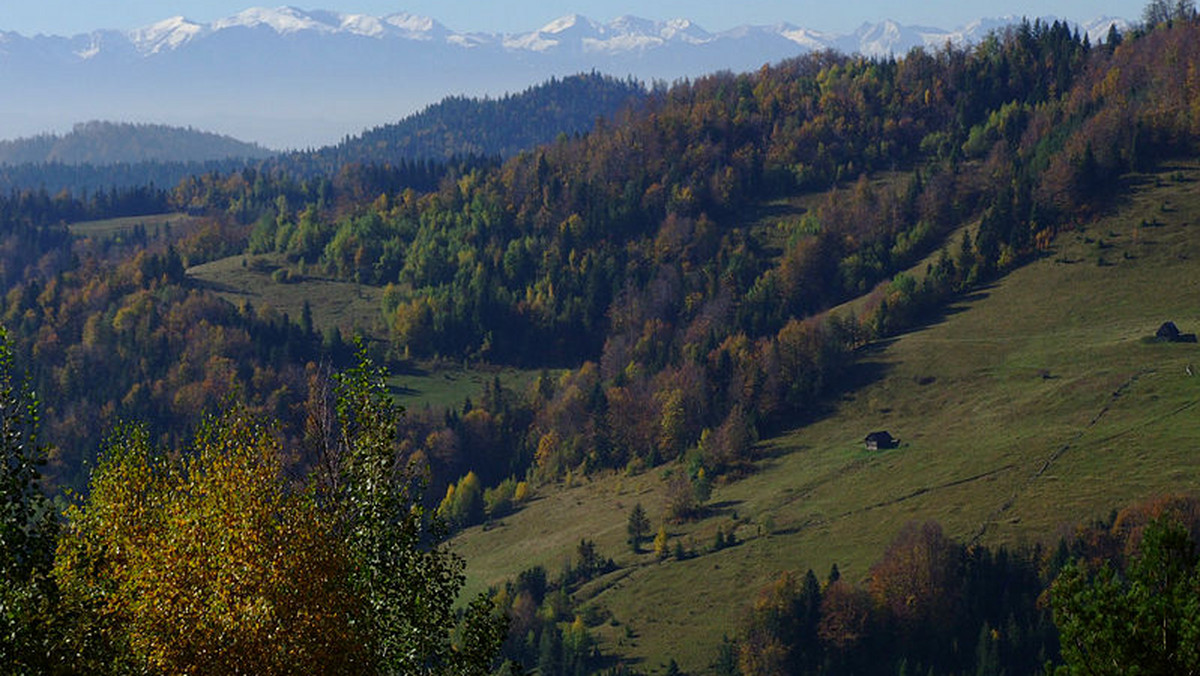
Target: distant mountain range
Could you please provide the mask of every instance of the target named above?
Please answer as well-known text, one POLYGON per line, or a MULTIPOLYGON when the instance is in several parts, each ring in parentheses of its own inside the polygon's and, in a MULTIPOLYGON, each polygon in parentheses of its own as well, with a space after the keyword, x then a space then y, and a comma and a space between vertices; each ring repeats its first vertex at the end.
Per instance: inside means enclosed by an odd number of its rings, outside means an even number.
MULTIPOLYGON (((0 33, 0 130, 10 137, 66 128, 82 119, 144 120, 216 130, 277 148, 321 146, 366 128, 396 120, 448 95, 496 95, 519 90, 550 77, 595 70, 620 77, 668 81, 723 70, 744 71, 811 51, 829 48, 873 56, 900 55, 919 45, 931 48, 971 42, 1021 19, 1014 17, 980 20, 954 30, 900 25, 891 21, 865 25, 847 36, 782 24, 710 32, 688 20, 655 21, 626 16, 603 24, 578 15, 568 15, 530 32, 506 34, 456 32, 430 18, 398 13, 384 17, 283 8, 254 8, 205 25, 178 16, 132 31, 101 30, 69 37, 0 33)), ((1113 23, 1124 29, 1126 21, 1104 16, 1077 27, 1098 41, 1113 23)))

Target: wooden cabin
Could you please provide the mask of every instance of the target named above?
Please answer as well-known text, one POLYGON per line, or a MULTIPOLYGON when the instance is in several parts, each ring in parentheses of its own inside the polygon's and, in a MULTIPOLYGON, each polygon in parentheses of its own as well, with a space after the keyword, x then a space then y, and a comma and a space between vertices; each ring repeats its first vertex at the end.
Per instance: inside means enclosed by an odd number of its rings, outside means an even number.
POLYGON ((864 442, 868 451, 876 451, 895 448, 898 446, 900 439, 892 437, 888 431, 874 431, 865 436, 864 442))

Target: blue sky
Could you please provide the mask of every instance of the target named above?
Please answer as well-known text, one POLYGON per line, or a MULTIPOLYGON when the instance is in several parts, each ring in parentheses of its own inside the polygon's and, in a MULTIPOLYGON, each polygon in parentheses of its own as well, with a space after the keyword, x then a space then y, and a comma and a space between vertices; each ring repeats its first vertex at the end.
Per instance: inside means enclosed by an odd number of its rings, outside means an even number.
MULTIPOLYGON (((745 23, 762 24, 783 21, 820 30, 847 32, 864 22, 890 18, 904 23, 953 28, 976 18, 1009 15, 1041 16, 1052 15, 1082 21, 1105 15, 1137 19, 1145 2, 1141 0, 992 0, 931 0, 924 2, 902 3, 874 0, 584 0, 317 0, 313 3, 292 1, 293 6, 382 15, 403 11, 434 17, 456 31, 514 32, 537 27, 572 11, 603 21, 628 13, 650 19, 690 18, 709 30, 724 30, 745 23)), ((0 31, 15 31, 28 35, 39 33, 70 35, 98 28, 135 28, 178 14, 205 23, 249 7, 288 4, 287 0, 0 0, 0 31)))

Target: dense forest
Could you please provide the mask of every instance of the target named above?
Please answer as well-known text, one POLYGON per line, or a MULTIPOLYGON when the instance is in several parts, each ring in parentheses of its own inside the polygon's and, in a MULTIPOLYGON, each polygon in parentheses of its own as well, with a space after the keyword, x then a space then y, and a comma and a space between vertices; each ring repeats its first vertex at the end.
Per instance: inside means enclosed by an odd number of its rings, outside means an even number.
MULTIPOLYGON (((859 347, 927 321, 945 302, 1023 264, 1107 204, 1123 173, 1200 149, 1200 24, 1186 2, 1136 30, 1094 45, 1062 23, 1026 22, 975 45, 874 60, 822 51, 744 74, 723 73, 650 91, 598 76, 582 77, 576 106, 595 100, 623 113, 503 159, 365 160, 314 174, 270 166, 193 174, 173 186, 73 193, 15 190, 0 202, 0 319, 41 408, 5 421, 6 472, 26 472, 44 452, 47 489, 82 492, 62 526, 23 475, 4 540, 13 581, 4 600, 26 659, 60 631, 73 654, 51 654, 59 665, 186 671, 230 625, 243 634, 221 648, 246 657, 245 669, 272 672, 316 667, 404 673, 402 636, 430 636, 421 669, 496 667, 496 654, 544 673, 578 673, 607 666, 570 606, 570 591, 612 565, 585 540, 572 567, 554 579, 534 569, 456 619, 452 608, 433 609, 434 625, 410 634, 403 582, 428 573, 456 594, 459 564, 435 546, 438 523, 457 529, 518 509, 530 492, 566 476, 617 470, 635 473, 674 462, 666 518, 687 521, 703 511, 712 484, 752 470, 756 439, 817 415, 841 389, 859 347), (281 258, 297 278, 315 274, 382 288, 383 341, 361 336, 358 371, 350 337, 246 302, 235 307, 193 282, 186 268, 224 256, 281 258), (197 613, 183 596, 194 591, 226 604, 228 570, 255 562, 196 558, 212 583, 199 591, 179 587, 185 560, 221 540, 197 515, 237 504, 252 499, 235 537, 263 538, 263 557, 299 532, 323 610, 303 614, 304 628, 280 626, 298 597, 274 569, 255 574, 261 624, 197 613), (480 396, 452 409, 412 411, 397 419, 373 380, 335 379, 330 371, 367 372, 372 359, 404 369, 434 358, 544 369, 527 388, 492 381, 480 396), (197 215, 189 226, 113 236, 70 236, 64 222, 169 210, 197 215), (298 632, 331 636, 327 645, 290 646, 265 637, 298 632), (506 610, 508 639, 501 643, 491 606, 506 610), (408 568, 377 570, 387 546, 408 568), (201 627, 176 644, 166 639, 189 622, 201 627), (346 536, 365 549, 345 552, 330 544, 346 536), (837 311, 839 304, 866 296, 862 311, 837 311), (403 523, 402 536, 382 532, 377 523, 403 523), (36 426, 50 444, 44 449, 28 439, 36 426), (924 275, 903 272, 929 257, 924 275)), ((724 673, 1033 673, 1048 661, 1080 674, 1092 651, 1094 608, 1147 584, 1187 586, 1192 578, 1157 579, 1161 560, 1194 571, 1196 509, 1185 501, 1147 517, 1121 519, 1083 531, 1061 552, 988 550, 952 542, 933 524, 907 529, 873 569, 866 589, 832 576, 786 575, 760 596, 739 640, 724 647, 724 673), (1057 590, 1053 616, 1037 600, 1049 586, 1057 590)), ((470 110, 451 100, 435 111, 468 130, 494 105, 515 122, 559 113, 533 90, 470 110)), ((14 379, 4 411, 25 411, 14 379)), ((512 145, 530 140, 519 125, 501 135, 512 145)), ((1108 641, 1114 664, 1139 663, 1108 641)), ((379 137, 385 151, 407 152, 396 139, 379 137)), ((463 139, 442 139, 457 154, 463 139)))

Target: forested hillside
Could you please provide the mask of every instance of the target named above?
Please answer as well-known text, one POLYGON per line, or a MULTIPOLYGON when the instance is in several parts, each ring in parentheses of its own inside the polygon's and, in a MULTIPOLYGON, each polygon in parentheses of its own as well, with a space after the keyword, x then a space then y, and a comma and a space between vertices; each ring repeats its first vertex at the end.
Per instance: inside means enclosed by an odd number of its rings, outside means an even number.
POLYGON ((159 189, 168 189, 189 176, 211 172, 228 173, 247 167, 247 160, 227 159, 204 162, 185 162, 173 161, 120 163, 103 165, 83 164, 69 164, 56 161, 17 164, 0 166, 0 192, 8 194, 29 191, 41 191, 48 195, 57 195, 63 192, 75 195, 89 195, 98 192, 155 186, 159 189))
POLYGON ((71 132, 62 135, 52 134, 0 142, 0 164, 12 165, 32 163, 60 163, 70 165, 108 165, 147 162, 201 162, 231 158, 260 159, 272 156, 272 152, 260 146, 216 134, 161 125, 92 121, 75 125, 71 132))
POLYGON ((560 134, 571 136, 589 132, 599 120, 611 121, 623 110, 636 108, 648 93, 641 84, 631 80, 620 80, 593 72, 550 80, 521 92, 494 99, 479 99, 456 96, 449 97, 397 122, 373 128, 333 146, 308 153, 305 160, 326 166, 348 163, 394 163, 401 159, 446 161, 456 157, 508 157, 554 140, 560 134))
MULTIPOLYGON (((704 516, 714 484, 751 474, 761 456, 756 441, 813 420, 855 384, 852 367, 866 345, 929 321, 948 303, 1048 252, 1058 238, 1112 206, 1126 173, 1200 151, 1200 26, 1189 11, 1095 46, 1062 23, 1024 23, 970 48, 912 52, 898 59, 868 59, 824 52, 738 74, 722 73, 649 92, 641 104, 583 134, 555 132, 553 141, 501 159, 396 162, 371 153, 418 152, 385 129, 334 149, 329 173, 280 166, 192 175, 169 190, 133 194, 197 218, 181 228, 145 224, 113 235, 68 237, 62 221, 120 215, 121 196, 15 193, 0 205, 5 216, 3 323, 42 403, 53 485, 112 489, 111 476, 156 476, 136 459, 150 445, 184 449, 199 428, 198 464, 171 470, 162 493, 203 494, 211 448, 231 443, 201 423, 206 413, 232 406, 278 424, 279 472, 304 476, 331 446, 329 369, 352 364, 347 332, 358 332, 367 354, 400 370, 434 368, 438 362, 516 366, 540 372, 526 389, 506 386, 498 379, 455 408, 413 410, 383 433, 339 407, 342 427, 382 434, 389 465, 427 474, 433 492, 424 503, 454 530, 509 515, 536 493, 587 475, 669 473, 654 554, 665 559, 668 526, 704 516), (307 305, 299 318, 245 301, 231 305, 187 273, 189 266, 222 258, 263 273, 263 289, 321 278, 381 289, 378 326, 317 329, 307 305), (126 419, 145 423, 114 462, 94 464, 101 435, 126 419)), ((745 673, 779 673, 769 659, 792 660, 792 673, 891 673, 906 660, 936 673, 956 673, 968 662, 957 635, 940 625, 942 609, 883 597, 896 608, 875 617, 887 630, 820 634, 828 662, 806 663, 815 605, 842 604, 845 619, 869 604, 860 590, 831 578, 823 586, 784 577, 759 605, 808 603, 798 636, 777 637, 751 620, 745 634, 792 644, 739 654, 745 673), (870 663, 868 635, 879 641, 916 637, 910 649, 870 663)), ((604 666, 583 616, 575 614, 570 595, 616 566, 585 539, 561 576, 531 569, 491 596, 512 621, 504 655, 544 673, 570 673, 604 666)), ((969 555, 978 575, 952 581, 971 596, 996 580, 1023 579, 1006 602, 1028 641, 1006 644, 1013 673, 1031 670, 1030 654, 1058 659, 1057 638, 1033 601, 1043 583, 1037 557, 964 549, 932 529, 907 533, 908 540, 956 562, 969 555)), ((493 109, 450 101, 411 122, 407 139, 442 136, 427 152, 445 154, 467 146, 442 132, 493 109)), ((537 88, 502 102, 511 122, 582 119, 537 88)), ((591 75, 555 89, 623 107, 638 86, 591 75)), ((87 572, 88 537, 102 538, 104 516, 94 506, 71 515, 80 558, 62 565, 87 572)), ((178 665, 153 635, 127 653, 169 672, 178 665)), ((1006 619, 959 608, 974 633, 1006 619)), ((87 596, 108 582, 85 577, 71 582, 87 596)), ((526 125, 507 128, 504 142, 529 138, 526 125)), ((630 531, 634 551, 650 533, 643 523, 630 531)), ((121 607, 139 618, 151 608, 121 607)), ((335 561, 352 571, 363 561, 335 561)))
MULTIPOLYGON (((1122 169, 1182 146, 1169 135, 1181 130, 1134 101, 1111 108, 1077 100, 1116 65, 1181 37, 1188 28, 1153 33, 1123 49, 1092 48, 1061 25, 1033 24, 965 52, 914 53, 902 60, 881 62, 821 53, 742 76, 716 75, 663 92, 628 123, 524 153, 495 169, 468 170, 430 194, 381 194, 372 205, 333 219, 259 218, 249 235, 251 253, 282 252, 297 265, 385 287, 383 311, 398 357, 444 356, 537 366, 583 365, 526 398, 535 424, 504 443, 518 455, 472 452, 434 454, 496 482, 496 472, 532 470, 544 479, 582 468, 653 466, 695 448, 705 430, 739 430, 723 448, 709 448, 700 464, 710 475, 736 466, 753 435, 818 408, 858 344, 913 324, 925 308, 1017 265, 1089 208, 1122 169), (945 235, 973 218, 982 220, 973 240, 942 257, 924 281, 899 280, 860 317, 821 317, 822 311, 862 293, 946 244, 945 235), (785 206, 786 219, 747 220, 748 208, 805 193, 823 196, 785 206), (1109 114, 1140 120, 1115 125, 1098 139, 1109 114), (1141 124, 1138 138, 1120 137, 1141 124)), ((502 412, 477 408, 470 414, 488 428, 502 412)), ((1159 71, 1143 81, 1167 83, 1172 76, 1159 71)))
POLYGON ((332 146, 276 154, 261 147, 214 134, 157 125, 92 122, 77 125, 68 135, 50 135, 0 142, 0 191, 44 189, 52 195, 64 190, 77 195, 99 191, 152 185, 167 189, 192 176, 214 173, 227 175, 247 169, 297 180, 314 180, 365 167, 376 173, 393 168, 406 175, 424 174, 426 179, 400 179, 403 184, 423 192, 434 188, 443 166, 471 159, 481 164, 547 143, 562 135, 571 136, 589 132, 599 120, 613 120, 621 111, 636 108, 648 94, 641 84, 592 73, 552 80, 497 99, 450 97, 398 122, 377 127, 332 146))

